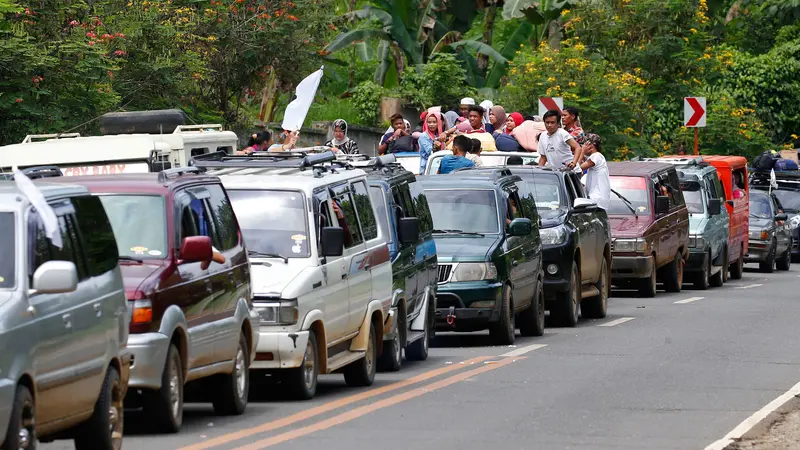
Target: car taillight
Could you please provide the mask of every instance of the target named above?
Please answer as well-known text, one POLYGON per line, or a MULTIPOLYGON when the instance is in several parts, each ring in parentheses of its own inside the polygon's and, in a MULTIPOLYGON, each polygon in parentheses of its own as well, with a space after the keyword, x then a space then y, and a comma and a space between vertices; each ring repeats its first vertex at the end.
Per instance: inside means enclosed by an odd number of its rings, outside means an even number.
POLYGON ((133 300, 132 310, 131 325, 143 325, 150 324, 153 318, 152 302, 148 299, 133 300))

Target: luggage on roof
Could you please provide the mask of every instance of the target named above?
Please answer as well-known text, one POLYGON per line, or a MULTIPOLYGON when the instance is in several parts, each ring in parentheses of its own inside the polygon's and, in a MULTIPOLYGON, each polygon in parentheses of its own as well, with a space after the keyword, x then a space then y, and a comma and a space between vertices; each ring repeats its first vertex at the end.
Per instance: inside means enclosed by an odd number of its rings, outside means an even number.
POLYGON ((137 134, 161 134, 172 133, 178 126, 186 124, 188 117, 184 112, 178 109, 168 109, 164 110, 140 111, 106 113, 100 119, 100 126, 102 135, 137 134))

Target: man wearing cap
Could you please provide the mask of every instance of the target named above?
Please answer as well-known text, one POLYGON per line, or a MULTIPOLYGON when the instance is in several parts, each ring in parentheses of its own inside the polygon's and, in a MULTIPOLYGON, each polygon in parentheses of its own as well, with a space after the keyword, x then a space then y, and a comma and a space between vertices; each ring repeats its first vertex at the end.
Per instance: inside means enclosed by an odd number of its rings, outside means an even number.
POLYGON ((467 97, 462 99, 460 103, 460 112, 461 116, 456 120, 456 124, 460 124, 468 120, 469 110, 470 106, 476 105, 475 99, 467 97))

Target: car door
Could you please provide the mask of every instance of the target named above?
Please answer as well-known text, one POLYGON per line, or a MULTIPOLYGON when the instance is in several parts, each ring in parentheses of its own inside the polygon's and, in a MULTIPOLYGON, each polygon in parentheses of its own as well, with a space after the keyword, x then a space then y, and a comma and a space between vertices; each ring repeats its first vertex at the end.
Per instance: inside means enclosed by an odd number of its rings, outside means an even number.
POLYGON ((438 280, 438 264, 437 253, 432 231, 433 227, 432 218, 426 196, 420 184, 416 182, 412 182, 408 184, 415 212, 420 225, 420 244, 418 244, 415 256, 415 261, 421 261, 422 268, 418 276, 418 285, 420 300, 416 306, 418 311, 422 306, 422 296, 428 286, 436 288, 438 280))
MULTIPOLYGON (((407 305, 408 313, 415 314, 419 306, 420 287, 423 258, 422 252, 417 259, 417 243, 409 244, 403 244, 398 242, 402 267, 402 276, 407 305)), ((409 189, 407 184, 403 183, 392 186, 392 194, 395 212, 395 219, 399 230, 400 218, 417 217, 414 205, 410 197, 409 189)))
MULTIPOLYGON (((323 285, 319 287, 318 295, 322 302, 322 307, 324 312, 326 336, 329 344, 345 336, 349 328, 349 291, 347 278, 349 269, 348 261, 344 256, 320 258, 320 263, 323 275, 323 285)), ((328 189, 323 188, 314 192, 313 197, 313 204, 317 242, 318 255, 321 254, 321 243, 319 239, 322 228, 340 226, 336 220, 328 189)))
MULTIPOLYGON (((776 251, 776 258, 781 257, 791 246, 792 235, 787 221, 775 221, 776 231, 776 237, 778 244, 776 251)), ((785 213, 783 207, 777 197, 773 194, 771 198, 774 215, 785 213)))
MULTIPOLYGON (((573 213, 571 214, 575 216, 576 222, 580 222, 581 266, 581 275, 582 283, 594 282, 598 279, 600 268, 600 261, 603 255, 599 232, 602 228, 602 224, 599 219, 599 212, 596 210, 573 213)), ((565 175, 566 180, 573 188, 576 198, 580 198, 589 199, 583 185, 578 177, 573 171, 565 175)))
POLYGON ((365 267, 371 278, 371 290, 367 301, 362 304, 357 305, 358 310, 352 310, 351 315, 360 327, 365 316, 368 303, 376 299, 381 301, 384 313, 388 314, 391 307, 392 293, 392 266, 389 256, 389 250, 385 239, 379 236, 377 221, 367 186, 366 181, 360 180, 351 183, 351 192, 358 222, 361 229, 367 253, 365 267))
MULTIPOLYGON (((656 251, 657 257, 657 269, 673 260, 677 249, 677 245, 679 238, 676 232, 677 219, 676 212, 673 202, 669 200, 669 208, 666 213, 656 215, 659 247, 656 251)), ((665 196, 669 199, 669 185, 667 179, 666 172, 656 176, 653 180, 655 187, 655 196, 665 196)), ((655 211, 655 201, 653 205, 655 211)))
POLYGON ((531 222, 532 234, 518 237, 521 244, 521 260, 518 267, 521 272, 522 277, 517 288, 519 293, 514 302, 520 307, 528 305, 534 297, 537 277, 540 269, 536 254, 537 250, 536 239, 538 235, 538 216, 533 195, 527 182, 521 180, 509 193, 509 198, 516 211, 515 218, 528 218, 531 222))
POLYGON ((525 252, 526 236, 510 236, 509 224, 515 219, 524 217, 524 210, 519 202, 518 187, 511 183, 501 187, 501 212, 504 218, 504 228, 505 238, 503 246, 503 253, 502 257, 505 261, 505 265, 508 269, 509 279, 513 288, 512 292, 515 310, 526 307, 531 299, 532 289, 526 263, 525 252))
MULTIPOLYGON (((189 338, 188 353, 188 369, 209 365, 215 361, 215 343, 216 329, 214 309, 215 302, 225 295, 220 292, 220 281, 213 279, 219 263, 183 262, 177 266, 176 271, 180 281, 176 282, 165 295, 169 295, 175 305, 181 308, 187 321, 189 338)), ((203 187, 184 188, 175 193, 175 204, 177 209, 175 225, 179 227, 177 243, 179 249, 183 238, 194 236, 206 236, 213 239, 213 227, 207 203, 210 193, 203 187)))
POLYGON ((714 215, 709 215, 709 223, 706 230, 711 240, 712 257, 716 262, 720 266, 725 256, 720 256, 728 242, 729 226, 729 220, 727 210, 724 204, 725 203, 724 192, 719 190, 720 183, 716 173, 712 172, 705 176, 705 190, 709 199, 718 199, 721 203, 720 214, 714 215))
POLYGON ((34 294, 29 297, 38 344, 33 346, 33 365, 35 373, 37 408, 36 422, 41 425, 64 419, 74 414, 83 412, 92 395, 85 390, 77 390, 81 378, 78 374, 78 369, 86 360, 78 341, 80 337, 74 330, 82 300, 81 296, 91 290, 90 281, 75 251, 74 233, 70 233, 63 215, 74 212, 69 199, 50 203, 58 217, 63 245, 60 249, 54 246, 46 236, 44 228, 38 214, 31 211, 28 215, 28 286, 32 288, 33 275, 38 267, 49 261, 67 261, 75 263, 78 270, 78 288, 73 292, 58 294, 34 294))

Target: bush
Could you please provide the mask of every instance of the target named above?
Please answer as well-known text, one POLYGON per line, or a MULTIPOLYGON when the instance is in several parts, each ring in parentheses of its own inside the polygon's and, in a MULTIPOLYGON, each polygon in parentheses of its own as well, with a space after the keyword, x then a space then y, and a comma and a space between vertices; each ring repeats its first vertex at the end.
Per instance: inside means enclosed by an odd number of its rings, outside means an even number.
POLYGON ((423 111, 432 106, 457 106, 461 98, 475 95, 475 90, 466 83, 466 71, 453 54, 437 53, 431 57, 428 63, 417 66, 416 70, 409 68, 403 75, 399 88, 399 94, 409 104, 423 111))
POLYGON ((373 126, 377 125, 378 119, 378 110, 382 97, 386 94, 386 90, 381 86, 371 81, 367 81, 358 85, 355 89, 353 95, 353 106, 355 107, 360 123, 365 126, 373 126))

